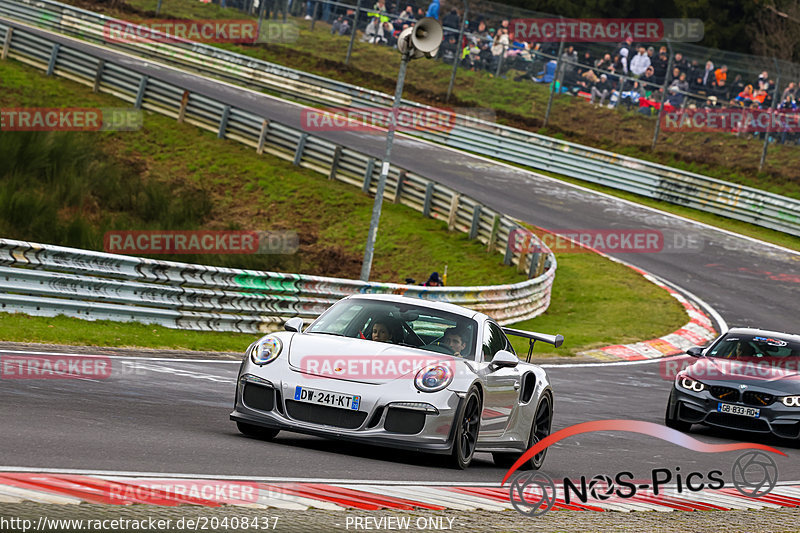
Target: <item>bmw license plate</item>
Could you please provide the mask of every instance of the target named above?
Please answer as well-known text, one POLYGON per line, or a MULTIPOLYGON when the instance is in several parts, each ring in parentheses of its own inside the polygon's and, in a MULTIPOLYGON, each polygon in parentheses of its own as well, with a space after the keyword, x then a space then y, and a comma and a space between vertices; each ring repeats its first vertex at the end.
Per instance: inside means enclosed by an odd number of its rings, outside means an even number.
POLYGON ((723 403, 718 403, 718 412, 734 414, 754 418, 759 418, 760 414, 760 409, 756 408, 746 407, 723 403))
POLYGON ((294 398, 295 400, 309 403, 353 410, 358 410, 361 398, 359 395, 346 395, 328 391, 324 391, 297 386, 295 392, 294 398))

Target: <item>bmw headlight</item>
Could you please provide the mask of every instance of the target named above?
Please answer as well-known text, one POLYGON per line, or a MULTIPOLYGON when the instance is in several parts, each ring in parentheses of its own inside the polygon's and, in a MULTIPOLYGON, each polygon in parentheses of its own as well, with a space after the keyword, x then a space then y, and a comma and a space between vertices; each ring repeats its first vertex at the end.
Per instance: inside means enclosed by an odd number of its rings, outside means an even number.
POLYGON ((415 378, 415 385, 417 389, 423 392, 437 392, 447 387, 453 381, 453 372, 447 364, 441 363, 436 363, 425 367, 418 371, 415 378))
POLYGON ((702 392, 707 387, 701 382, 693 379, 686 376, 679 376, 678 383, 679 381, 680 386, 686 389, 691 390, 695 392, 702 392))
POLYGON ((800 396, 788 396, 780 398, 780 399, 783 404, 788 407, 800 407, 800 396))
POLYGON ((281 351, 282 347, 282 343, 279 338, 271 336, 267 336, 255 343, 251 351, 250 356, 253 363, 257 365, 265 365, 277 358, 281 351))

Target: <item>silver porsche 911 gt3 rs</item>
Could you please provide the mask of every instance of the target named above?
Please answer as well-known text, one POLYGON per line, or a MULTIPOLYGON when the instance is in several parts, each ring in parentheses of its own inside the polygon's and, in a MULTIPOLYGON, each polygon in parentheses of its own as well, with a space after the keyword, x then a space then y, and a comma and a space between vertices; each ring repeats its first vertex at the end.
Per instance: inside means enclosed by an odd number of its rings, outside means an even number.
MULTIPOLYGON (((476 451, 491 452, 497 465, 509 466, 527 449, 550 433, 553 411, 553 393, 544 369, 519 360, 506 334, 529 338, 528 361, 536 340, 560 346, 564 337, 503 328, 486 315, 455 305, 393 295, 357 295, 340 300, 304 330, 301 318, 288 319, 283 331, 264 336, 248 348, 238 375, 234 410, 230 415, 244 435, 271 440, 282 430, 448 455, 453 466, 466 469, 476 451)), ((544 451, 526 463, 526 468, 540 468, 546 455, 544 451)))

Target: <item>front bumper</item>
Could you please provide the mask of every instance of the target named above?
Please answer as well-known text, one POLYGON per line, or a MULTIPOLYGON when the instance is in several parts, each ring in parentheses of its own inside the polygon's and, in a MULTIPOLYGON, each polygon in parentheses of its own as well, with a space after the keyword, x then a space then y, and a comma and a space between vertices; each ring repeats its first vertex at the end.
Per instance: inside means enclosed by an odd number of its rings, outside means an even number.
POLYGON ((315 377, 293 371, 288 379, 271 381, 248 373, 241 374, 237 383, 235 407, 229 418, 235 421, 276 429, 415 451, 447 454, 452 451, 454 420, 464 396, 448 390, 428 394, 408 393, 400 397, 390 388, 347 381, 315 377), (297 402, 293 400, 296 386, 362 396, 358 411, 297 402), (431 408, 426 411, 393 405, 398 402, 415 402, 428 404, 431 408))
POLYGON ((740 401, 726 401, 714 397, 708 389, 701 392, 688 391, 679 386, 674 386, 669 400, 668 411, 671 418, 685 422, 765 434, 772 434, 782 438, 795 439, 800 438, 800 409, 787 407, 777 401, 767 406, 758 406, 745 404, 740 401), (726 403, 740 406, 760 409, 759 417, 755 418, 734 414, 717 412, 719 403, 726 403))

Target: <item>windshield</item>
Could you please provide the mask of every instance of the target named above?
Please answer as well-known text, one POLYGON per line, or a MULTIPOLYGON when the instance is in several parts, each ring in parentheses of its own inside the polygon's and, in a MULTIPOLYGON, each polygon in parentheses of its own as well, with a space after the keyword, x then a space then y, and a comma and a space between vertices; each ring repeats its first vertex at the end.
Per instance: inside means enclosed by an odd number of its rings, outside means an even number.
POLYGON ((730 359, 793 358, 800 356, 800 346, 797 342, 773 335, 729 334, 713 347, 707 355, 711 357, 730 359))
POLYGON ((454 355, 474 360, 477 330, 477 323, 469 318, 420 305, 372 300, 350 299, 338 302, 322 315, 307 329, 306 333, 328 334, 413 347, 433 352, 454 355))

